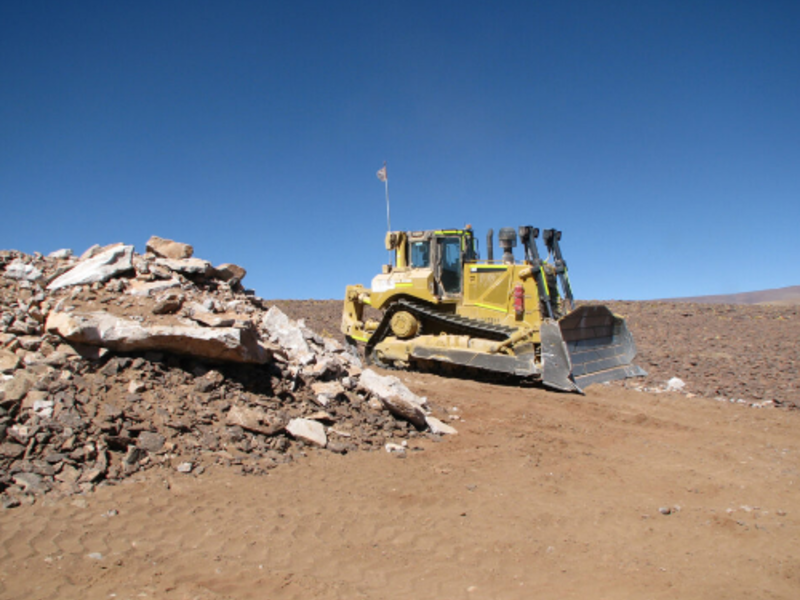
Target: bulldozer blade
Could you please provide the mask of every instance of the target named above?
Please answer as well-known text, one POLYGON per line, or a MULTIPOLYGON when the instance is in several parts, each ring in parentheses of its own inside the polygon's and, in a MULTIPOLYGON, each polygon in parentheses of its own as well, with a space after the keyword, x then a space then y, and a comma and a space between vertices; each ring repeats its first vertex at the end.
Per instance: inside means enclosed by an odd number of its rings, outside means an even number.
POLYGON ((542 384, 547 387, 562 391, 583 393, 583 391, 572 376, 572 366, 570 356, 558 323, 552 320, 547 320, 542 322, 540 330, 541 342, 542 384))
POLYGON ((529 377, 539 375, 539 370, 534 362, 534 354, 518 356, 513 356, 498 354, 490 354, 460 349, 435 348, 423 346, 419 346, 412 349, 411 356, 420 359, 460 365, 496 373, 504 373, 520 377, 529 377))
POLYGON ((632 363, 636 353, 634 340, 624 320, 613 313, 605 306, 583 306, 573 311, 559 321, 561 336, 567 348, 572 370, 572 376, 576 384, 581 387, 619 379, 647 375, 645 371, 632 363))

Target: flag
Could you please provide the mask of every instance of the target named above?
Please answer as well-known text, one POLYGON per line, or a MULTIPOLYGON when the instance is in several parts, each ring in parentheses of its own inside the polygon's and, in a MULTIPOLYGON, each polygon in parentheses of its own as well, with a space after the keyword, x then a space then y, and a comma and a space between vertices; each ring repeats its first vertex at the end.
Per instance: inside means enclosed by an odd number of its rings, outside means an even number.
POLYGON ((387 170, 387 168, 385 164, 384 165, 381 169, 377 171, 376 175, 379 180, 385 183, 388 179, 387 170))

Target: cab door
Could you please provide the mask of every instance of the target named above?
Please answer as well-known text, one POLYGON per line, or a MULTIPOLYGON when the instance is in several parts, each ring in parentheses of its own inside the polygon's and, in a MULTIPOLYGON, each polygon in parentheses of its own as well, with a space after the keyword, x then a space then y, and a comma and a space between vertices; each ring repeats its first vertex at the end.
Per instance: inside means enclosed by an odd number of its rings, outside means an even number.
POLYGON ((461 294, 463 289, 462 252, 462 241, 460 236, 436 237, 437 255, 437 262, 436 277, 442 293, 449 296, 461 294))

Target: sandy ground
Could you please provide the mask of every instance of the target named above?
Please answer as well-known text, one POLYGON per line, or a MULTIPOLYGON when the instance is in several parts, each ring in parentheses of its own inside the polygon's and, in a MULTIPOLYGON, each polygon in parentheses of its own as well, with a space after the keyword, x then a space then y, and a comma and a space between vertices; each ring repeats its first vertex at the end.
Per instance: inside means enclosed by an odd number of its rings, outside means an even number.
POLYGON ((613 386, 593 386, 585 397, 410 373, 400 375, 410 388, 440 406, 457 407, 459 434, 439 442, 423 439, 403 459, 381 452, 340 455, 309 450, 307 459, 278 467, 265 476, 243 476, 221 468, 198 476, 155 470, 86 496, 39 502, 0 513, 0 599, 73 598, 280 599, 305 598, 465 598, 800 598, 800 500, 798 463, 800 411, 761 409, 674 394, 647 394, 613 386))

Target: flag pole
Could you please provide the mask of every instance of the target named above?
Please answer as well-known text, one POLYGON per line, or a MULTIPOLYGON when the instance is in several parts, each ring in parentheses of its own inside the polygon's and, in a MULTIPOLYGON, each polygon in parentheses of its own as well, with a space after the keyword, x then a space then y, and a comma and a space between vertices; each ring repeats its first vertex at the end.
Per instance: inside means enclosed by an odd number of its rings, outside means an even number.
MULTIPOLYGON (((387 232, 391 232, 390 209, 389 195, 388 186, 388 180, 387 163, 388 162, 384 161, 383 166, 376 174, 379 180, 383 181, 385 185, 385 191, 387 215, 387 232)), ((392 254, 390 250, 389 255, 389 263, 391 267, 392 261, 392 254)))
POLYGON ((388 177, 387 164, 385 160, 384 162, 383 171, 384 175, 385 191, 387 210, 387 231, 391 232, 390 215, 390 206, 388 186, 388 177))

